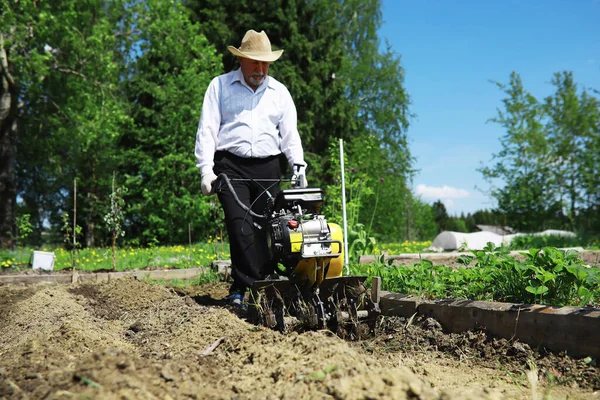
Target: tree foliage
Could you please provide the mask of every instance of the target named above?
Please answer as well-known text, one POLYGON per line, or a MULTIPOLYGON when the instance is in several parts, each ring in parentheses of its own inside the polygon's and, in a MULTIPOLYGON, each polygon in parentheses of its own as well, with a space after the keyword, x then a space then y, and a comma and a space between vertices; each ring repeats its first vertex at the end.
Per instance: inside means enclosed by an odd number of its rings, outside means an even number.
POLYGON ((356 118, 358 106, 349 102, 346 95, 347 79, 343 75, 344 65, 347 59, 343 38, 345 34, 344 24, 341 17, 342 2, 327 0, 302 0, 294 1, 272 0, 268 1, 206 0, 191 0, 186 3, 195 16, 194 20, 217 49, 218 53, 223 54, 223 64, 225 72, 238 68, 237 59, 227 51, 228 44, 238 47, 247 29, 264 30, 268 33, 273 48, 285 50, 282 58, 272 64, 268 73, 287 86, 295 102, 298 114, 298 125, 309 166, 308 171, 312 186, 331 182, 332 177, 328 168, 327 150, 332 141, 351 138, 358 128, 356 118))
POLYGON ((181 4, 156 0, 134 4, 129 29, 136 31, 131 40, 137 45, 136 52, 128 63, 129 76, 125 83, 125 88, 132 111, 133 125, 120 140, 121 160, 121 171, 127 175, 129 214, 130 221, 129 228, 130 234, 142 243, 153 241, 177 243, 186 242, 193 231, 195 239, 206 238, 217 230, 216 206, 214 197, 207 199, 201 195, 199 174, 193 155, 196 131, 205 90, 212 78, 221 72, 221 59, 197 26, 191 23, 187 11, 181 4))
POLYGON ((123 5, 118 1, 106 2, 98 0, 83 3, 75 1, 51 2, 21 1, 6 4, 2 27, 9 32, 10 40, 5 43, 5 49, 9 49, 8 60, 15 80, 20 101, 16 116, 18 123, 15 163, 19 197, 23 200, 23 208, 33 216, 39 235, 44 221, 59 225, 61 211, 70 203, 71 183, 75 177, 79 178, 81 192, 86 201, 82 202, 82 212, 89 244, 93 244, 94 225, 100 220, 98 199, 107 191, 109 179, 104 176, 114 168, 113 154, 117 138, 128 120, 125 101, 118 91, 120 53, 114 27, 123 5))
POLYGON ((553 94, 539 100, 526 90, 518 73, 512 73, 508 84, 496 83, 506 98, 493 121, 503 127, 502 149, 481 173, 494 184, 491 194, 497 199, 498 209, 450 218, 439 201, 431 207, 414 196, 410 189, 415 170, 406 135, 412 115, 400 56, 377 36, 382 23, 381 1, 357 0, 161 0, 18 1, 0 0, 0 238, 4 247, 13 245, 18 215, 29 215, 35 228, 28 240, 39 242, 48 225, 56 234, 61 228, 61 216, 77 202, 77 219, 87 246, 107 245, 111 238, 103 217, 109 212, 112 176, 129 190, 124 194, 123 227, 130 243, 182 243, 218 235, 223 222, 216 198, 201 196, 193 148, 204 92, 213 76, 237 68, 237 61, 227 50, 228 45, 238 46, 247 29, 266 30, 274 47, 286 50, 283 57, 271 66, 270 73, 289 88, 297 107, 300 132, 308 163, 309 185, 325 189, 327 217, 334 222, 341 219, 341 188, 338 143, 343 138, 351 223, 384 240, 429 239, 440 229, 473 230, 477 224, 511 226, 523 231, 561 228, 600 233, 600 107, 596 92, 583 90, 568 71, 559 72, 552 78, 553 94), (77 199, 73 199, 73 180, 78 182, 77 199))
POLYGON ((600 232, 598 193, 598 173, 600 166, 600 146, 600 102, 584 90, 580 90, 574 81, 572 73, 566 71, 554 74, 552 82, 556 92, 541 102, 524 89, 520 75, 512 73, 509 85, 497 84, 507 96, 503 101, 504 107, 492 121, 498 123, 506 129, 506 135, 501 139, 502 149, 495 157, 496 165, 480 169, 485 178, 491 181, 498 180, 505 186, 493 188, 492 194, 498 202, 498 212, 506 216, 507 224, 520 230, 529 232, 552 228, 600 232))
MULTIPOLYGON (((211 213, 211 200, 197 200, 198 175, 193 159, 194 134, 204 89, 212 76, 220 72, 220 59, 205 38, 189 21, 187 10, 178 2, 103 0, 83 1, 67 0, 60 2, 3 2, 1 50, 7 67, 2 69, 4 79, 9 71, 14 85, 10 113, 2 114, 2 126, 19 126, 5 135, 9 140, 3 140, 2 151, 8 151, 0 176, 7 176, 7 193, 14 202, 18 191, 21 213, 30 214, 35 222, 38 242, 45 224, 60 230, 60 216, 73 205, 73 178, 78 180, 78 218, 88 246, 108 243, 103 217, 108 212, 112 172, 127 176, 131 189, 131 209, 127 211, 126 228, 144 240, 150 237, 173 242, 188 238, 188 222, 211 213), (11 181, 19 182, 11 193, 11 181), (12 107, 18 97, 20 103, 12 107)), ((3 223, 2 238, 9 236, 11 223, 3 223)), ((15 211, 3 206, 3 211, 14 221, 15 211)), ((207 230, 203 225, 198 232, 207 230)))
POLYGON ((498 179, 505 183, 503 187, 492 189, 492 196, 496 198, 499 211, 507 216, 508 224, 520 230, 530 230, 545 225, 560 209, 560 205, 553 193, 555 189, 550 160, 550 147, 543 128, 544 109, 536 98, 524 89, 520 76, 514 72, 511 76, 509 86, 497 82, 497 86, 508 96, 503 100, 504 110, 498 110, 498 116, 490 120, 499 124, 506 129, 505 135, 501 138, 502 150, 494 156, 496 164, 491 167, 485 167, 480 170, 488 180, 498 179))
POLYGON ((409 97, 403 85, 404 74, 399 57, 388 47, 382 52, 377 32, 381 25, 381 2, 361 0, 344 1, 336 0, 259 1, 209 0, 189 0, 187 4, 204 33, 223 55, 223 64, 226 71, 237 68, 237 61, 226 49, 228 45, 238 46, 247 29, 266 30, 274 48, 285 49, 283 57, 271 66, 270 73, 288 87, 294 99, 298 112, 298 123, 308 164, 309 184, 321 187, 328 193, 328 201, 335 201, 339 193, 339 163, 330 157, 332 147, 337 148, 339 139, 344 139, 348 168, 354 168, 361 177, 361 201, 350 205, 360 208, 354 211, 358 217, 356 221, 384 236, 402 238, 407 236, 406 222, 412 194, 408 188, 414 161, 410 155, 406 137, 410 116, 408 109, 409 97))
POLYGON ((591 96, 584 89, 580 94, 571 72, 564 71, 554 75, 552 83, 555 88, 555 93, 545 99, 545 111, 547 115, 546 133, 553 157, 551 163, 554 175, 557 194, 561 204, 566 228, 577 229, 577 216, 581 213, 586 214, 593 210, 597 210, 600 205, 598 197, 598 189, 600 166, 599 144, 600 130, 600 104, 597 99, 591 96))

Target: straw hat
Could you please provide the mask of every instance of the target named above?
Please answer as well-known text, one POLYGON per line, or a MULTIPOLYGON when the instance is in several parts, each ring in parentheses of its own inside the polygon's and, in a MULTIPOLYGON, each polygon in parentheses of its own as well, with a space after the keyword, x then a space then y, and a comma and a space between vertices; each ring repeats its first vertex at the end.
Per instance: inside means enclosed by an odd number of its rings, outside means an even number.
POLYGON ((237 56, 259 61, 268 62, 276 61, 282 54, 283 50, 272 51, 270 41, 266 33, 262 31, 259 33, 253 30, 248 30, 242 40, 241 46, 238 49, 232 46, 228 46, 228 50, 233 54, 237 56))

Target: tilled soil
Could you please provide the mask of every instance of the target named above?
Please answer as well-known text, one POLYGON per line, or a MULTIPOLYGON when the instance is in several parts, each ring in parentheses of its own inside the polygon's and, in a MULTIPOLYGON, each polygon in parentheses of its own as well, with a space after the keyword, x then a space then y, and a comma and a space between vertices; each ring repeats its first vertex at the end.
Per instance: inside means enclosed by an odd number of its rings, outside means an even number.
POLYGON ((346 342, 326 331, 283 334, 247 323, 244 315, 224 306, 220 300, 226 292, 226 284, 176 290, 128 278, 101 283, 24 287, 0 286, 0 399, 395 399, 459 399, 540 398, 547 393, 551 398, 597 399, 600 386, 598 368, 583 360, 535 351, 525 345, 489 338, 482 332, 449 335, 433 320, 382 319, 376 337, 366 341, 346 342))

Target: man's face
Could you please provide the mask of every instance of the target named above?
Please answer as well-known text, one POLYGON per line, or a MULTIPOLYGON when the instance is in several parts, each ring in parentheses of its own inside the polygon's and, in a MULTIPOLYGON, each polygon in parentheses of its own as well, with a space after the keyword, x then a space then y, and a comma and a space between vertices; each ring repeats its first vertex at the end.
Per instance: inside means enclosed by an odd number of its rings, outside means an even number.
POLYGON ((262 83, 267 76, 270 63, 268 62, 257 61, 245 58, 238 57, 241 68, 242 73, 246 82, 252 89, 256 90, 258 86, 262 83))

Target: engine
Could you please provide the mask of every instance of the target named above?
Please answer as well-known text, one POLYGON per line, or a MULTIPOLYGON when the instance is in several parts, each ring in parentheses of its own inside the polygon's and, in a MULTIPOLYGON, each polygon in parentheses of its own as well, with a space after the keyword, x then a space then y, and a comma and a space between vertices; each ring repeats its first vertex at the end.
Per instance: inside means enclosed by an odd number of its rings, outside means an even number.
POLYGON ((279 192, 275 200, 270 222, 268 235, 269 247, 272 257, 284 266, 285 270, 284 274, 289 276, 303 260, 330 258, 336 258, 340 256, 342 247, 341 236, 335 233, 340 229, 336 224, 328 224, 326 218, 319 213, 323 202, 322 190, 314 187, 304 189, 290 189, 279 192))

